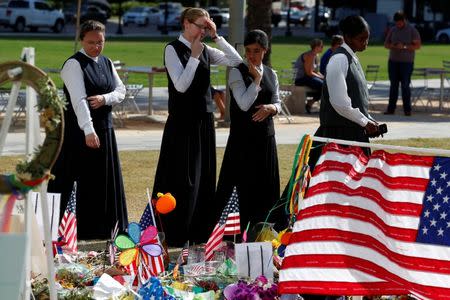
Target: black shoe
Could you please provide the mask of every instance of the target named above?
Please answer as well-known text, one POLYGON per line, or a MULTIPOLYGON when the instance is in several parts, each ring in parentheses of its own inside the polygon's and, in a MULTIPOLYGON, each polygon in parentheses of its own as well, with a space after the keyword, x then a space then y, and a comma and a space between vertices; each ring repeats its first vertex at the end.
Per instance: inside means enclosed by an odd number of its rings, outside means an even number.
POLYGON ((393 115, 396 113, 393 111, 386 111, 382 114, 387 115, 393 115))
POLYGON ((412 116, 411 111, 404 112, 404 115, 407 116, 411 116, 411 114, 412 116))

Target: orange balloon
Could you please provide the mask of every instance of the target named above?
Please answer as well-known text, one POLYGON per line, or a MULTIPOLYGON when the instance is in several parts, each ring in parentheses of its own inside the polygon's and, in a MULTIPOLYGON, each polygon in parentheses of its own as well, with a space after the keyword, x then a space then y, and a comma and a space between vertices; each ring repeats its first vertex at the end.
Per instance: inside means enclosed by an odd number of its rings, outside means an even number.
POLYGON ((158 199, 156 203, 156 208, 157 212, 162 214, 166 214, 174 210, 176 206, 176 201, 174 197, 169 193, 164 194, 160 193, 157 194, 158 198, 158 199))
POLYGON ((281 240, 281 244, 286 245, 288 245, 291 237, 292 236, 292 232, 286 232, 282 235, 281 240))

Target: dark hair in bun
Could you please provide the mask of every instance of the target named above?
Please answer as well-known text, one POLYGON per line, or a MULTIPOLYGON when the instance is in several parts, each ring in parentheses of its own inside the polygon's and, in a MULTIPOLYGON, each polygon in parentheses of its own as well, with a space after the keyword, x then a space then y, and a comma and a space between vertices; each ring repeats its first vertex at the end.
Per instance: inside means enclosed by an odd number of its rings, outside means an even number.
POLYGON ((353 15, 347 17, 340 21, 339 26, 344 36, 354 37, 359 34, 366 31, 369 31, 369 26, 365 19, 360 16, 353 15))
POLYGON ((268 49, 269 45, 268 37, 266 33, 264 31, 257 29, 256 29, 247 33, 247 34, 244 40, 244 46, 250 45, 255 43, 259 44, 262 48, 267 49, 268 49))

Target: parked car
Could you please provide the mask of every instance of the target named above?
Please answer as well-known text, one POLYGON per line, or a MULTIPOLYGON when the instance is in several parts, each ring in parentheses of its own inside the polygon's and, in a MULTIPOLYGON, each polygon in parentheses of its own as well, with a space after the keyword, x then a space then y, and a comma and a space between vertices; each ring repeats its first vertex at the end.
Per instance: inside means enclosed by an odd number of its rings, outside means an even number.
POLYGON ((217 7, 209 7, 207 10, 210 16, 213 20, 216 25, 217 28, 221 28, 223 24, 227 24, 229 20, 229 12, 228 14, 224 13, 217 7))
POLYGON ((7 7, 3 6, 0 10, 0 24, 11 27, 18 32, 23 32, 27 27, 32 31, 37 31, 39 27, 47 27, 52 29, 56 34, 62 31, 64 27, 64 16, 61 11, 52 8, 46 3, 42 1, 30 0, 12 0, 8 2, 7 7))
POLYGON ((161 12, 164 12, 166 8, 166 4, 167 4, 167 8, 169 11, 172 10, 182 10, 183 7, 181 3, 179 2, 162 2, 164 3, 160 3, 158 7, 161 12))
POLYGON ((321 29, 328 37, 332 37, 331 36, 339 33, 339 23, 340 21, 348 16, 353 15, 359 15, 360 13, 359 9, 350 7, 339 7, 334 10, 334 18, 331 18, 330 14, 328 20, 327 18, 327 23, 323 24, 321 24, 321 29))
POLYGON ((86 11, 82 12, 80 18, 80 23, 82 23, 88 20, 95 20, 104 24, 107 24, 108 14, 97 6, 89 6, 86 11))
POLYGON ((225 23, 229 23, 230 16, 229 9, 230 8, 220 8, 220 12, 222 16, 224 19, 225 23))
POLYGON ((159 19, 157 24, 157 28, 158 30, 162 30, 166 25, 168 30, 172 29, 173 30, 179 30, 181 29, 181 25, 180 20, 181 19, 182 7, 178 7, 176 8, 172 8, 167 10, 167 20, 165 24, 165 9, 161 10, 159 17, 159 19))
POLYGON ((7 3, 0 3, 0 25, 2 25, 6 27, 9 26, 9 21, 7 17, 6 18, 7 3))
MULTIPOLYGON (((310 10, 305 8, 301 10, 295 7, 291 7, 289 17, 290 23, 296 25, 300 25, 304 27, 309 22, 311 18, 311 14, 310 10)), ((289 13, 285 10, 281 12, 281 17, 287 21, 287 15, 289 13)))
POLYGON ((123 16, 123 23, 125 27, 132 23, 142 26, 146 26, 149 24, 157 24, 160 14, 159 9, 155 7, 151 7, 137 6, 139 7, 134 7, 128 10, 123 16))
POLYGON ((440 42, 441 43, 450 43, 450 28, 444 28, 446 29, 442 29, 437 32, 435 37, 436 41, 440 42))
MULTIPOLYGON (((106 14, 106 19, 109 19, 111 15, 111 9, 110 5, 107 1, 101 0, 82 0, 80 11, 81 11, 81 15, 85 14, 89 8, 94 6, 106 14)), ((65 21, 67 23, 73 23, 76 21, 77 13, 77 5, 76 1, 74 2, 70 2, 64 5, 64 9, 63 9, 65 21)))

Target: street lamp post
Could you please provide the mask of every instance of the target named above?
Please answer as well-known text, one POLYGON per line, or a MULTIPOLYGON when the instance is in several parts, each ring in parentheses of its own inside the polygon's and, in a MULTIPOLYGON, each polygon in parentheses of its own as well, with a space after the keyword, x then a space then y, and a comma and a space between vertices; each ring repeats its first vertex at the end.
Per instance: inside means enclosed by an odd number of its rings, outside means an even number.
POLYGON ((164 18, 164 25, 162 29, 161 30, 161 34, 167 35, 168 33, 167 23, 168 17, 168 2, 167 0, 165 1, 164 18))
POLYGON ((288 0, 288 8, 287 12, 286 29, 285 36, 290 37, 288 36, 292 36, 292 34, 290 26, 290 20, 291 6, 291 2, 292 1, 288 0))
POLYGON ((122 25, 122 13, 123 15, 122 6, 122 0, 120 0, 118 4, 119 4, 119 15, 118 26, 116 34, 123 34, 122 25))

